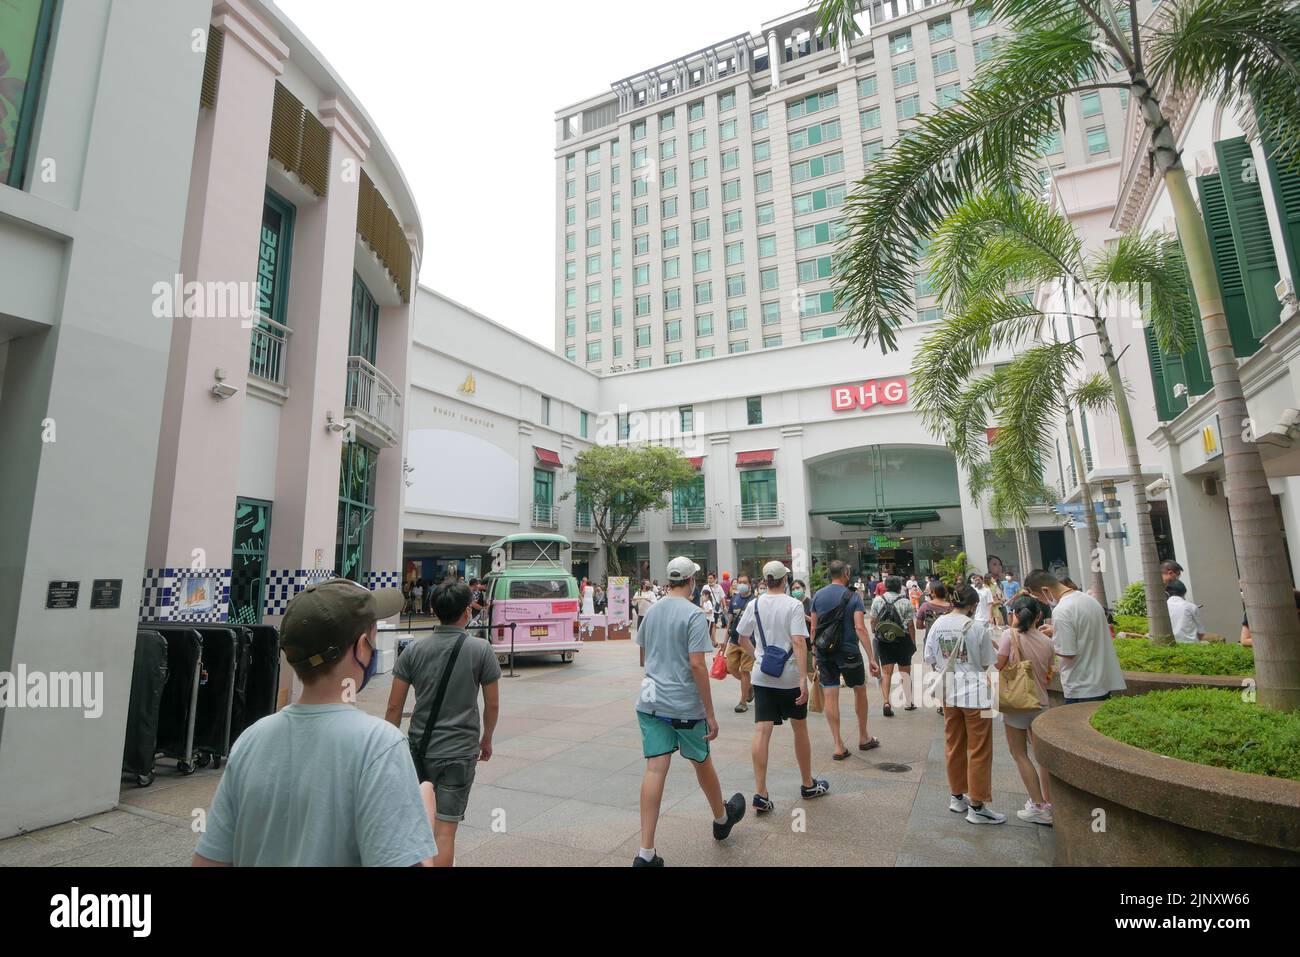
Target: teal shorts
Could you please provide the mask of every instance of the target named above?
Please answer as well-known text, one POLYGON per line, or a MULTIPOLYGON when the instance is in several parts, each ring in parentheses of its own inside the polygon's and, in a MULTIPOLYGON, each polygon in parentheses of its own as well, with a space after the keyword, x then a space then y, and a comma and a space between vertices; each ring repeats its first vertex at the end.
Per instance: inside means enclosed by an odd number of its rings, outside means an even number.
POLYGON ((698 764, 708 759, 709 747, 705 737, 708 732, 707 722, 704 718, 691 721, 673 721, 637 711, 642 740, 644 757, 649 758, 672 753, 680 749, 683 756, 698 764))

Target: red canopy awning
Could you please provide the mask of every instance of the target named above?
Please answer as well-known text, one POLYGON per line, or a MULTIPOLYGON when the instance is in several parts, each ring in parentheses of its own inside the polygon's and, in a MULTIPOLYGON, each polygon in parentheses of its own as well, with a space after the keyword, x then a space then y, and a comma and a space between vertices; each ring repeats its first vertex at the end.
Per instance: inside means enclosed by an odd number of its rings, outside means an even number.
POLYGON ((701 455, 700 457, 692 457, 688 458, 688 461, 693 468, 698 471, 702 469, 704 459, 701 455))
POLYGON ((775 449, 767 449, 741 452, 737 452, 736 467, 741 467, 757 465, 770 465, 773 461, 775 449))
POLYGON ((556 452, 541 447, 533 446, 538 464, 548 467, 557 468, 562 468, 562 463, 559 456, 556 452))

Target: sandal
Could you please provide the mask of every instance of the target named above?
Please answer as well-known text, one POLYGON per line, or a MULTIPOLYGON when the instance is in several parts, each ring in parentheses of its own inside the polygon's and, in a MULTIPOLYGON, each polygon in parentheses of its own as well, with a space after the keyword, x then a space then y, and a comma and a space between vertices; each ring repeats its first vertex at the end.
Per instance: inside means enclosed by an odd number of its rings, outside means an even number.
POLYGON ((892 718, 894 715, 893 710, 891 705, 887 703, 883 708, 883 713, 884 717, 888 717, 892 718))
POLYGON ((831 758, 836 761, 840 761, 845 760, 850 757, 850 753, 847 749, 841 753, 834 753, 831 758))
POLYGON ((736 706, 735 705, 734 711, 737 713, 743 713, 748 711, 749 707, 747 702, 742 702, 736 706))
POLYGON ((872 750, 881 746, 881 743, 878 738, 872 737, 866 744, 859 744, 859 750, 864 751, 872 750))

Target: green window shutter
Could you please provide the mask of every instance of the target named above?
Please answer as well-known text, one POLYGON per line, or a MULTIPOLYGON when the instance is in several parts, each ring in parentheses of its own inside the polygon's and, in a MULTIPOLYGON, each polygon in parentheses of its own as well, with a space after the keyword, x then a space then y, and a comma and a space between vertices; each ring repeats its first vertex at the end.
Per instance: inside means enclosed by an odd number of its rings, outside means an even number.
POLYGON ((1198 177, 1197 182, 1203 217, 1206 226, 1234 352, 1237 357, 1248 357, 1257 351, 1260 344, 1251 327, 1242 277, 1234 244, 1227 203, 1221 179, 1216 173, 1198 177))
POLYGON ((1182 317, 1185 328, 1192 332, 1195 344, 1183 353, 1182 357, 1186 384, 1191 395, 1202 395, 1212 390, 1213 384, 1210 364, 1204 337, 1204 332, 1196 305, 1196 299, 1190 276, 1184 258, 1184 272, 1186 276, 1189 311, 1182 317))
POLYGON ((1162 353, 1158 345, 1153 326, 1147 325, 1144 329, 1147 353, 1155 395, 1157 416, 1159 421, 1166 422, 1173 420, 1177 414, 1171 406, 1171 393, 1167 387, 1162 353))
POLYGON ((1227 199, 1235 245, 1241 270, 1252 330, 1258 338, 1278 324, 1280 308, 1274 289, 1279 279, 1279 272, 1254 155, 1244 137, 1215 143, 1220 165, 1220 176, 1227 199))
POLYGON ((1293 282, 1300 281, 1300 208, 1300 172, 1288 165, 1279 165, 1272 156, 1274 149, 1270 144, 1267 150, 1270 155, 1268 167, 1273 190, 1282 223, 1282 232, 1293 282))

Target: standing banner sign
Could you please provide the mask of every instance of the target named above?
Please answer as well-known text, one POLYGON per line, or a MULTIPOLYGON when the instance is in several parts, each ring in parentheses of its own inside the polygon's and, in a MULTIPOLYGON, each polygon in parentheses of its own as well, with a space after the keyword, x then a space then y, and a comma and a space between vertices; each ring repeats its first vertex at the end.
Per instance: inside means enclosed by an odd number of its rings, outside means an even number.
POLYGON ((630 615, 629 577, 612 577, 608 578, 607 595, 608 602, 606 612, 607 621, 611 623, 621 623, 629 621, 630 615))

